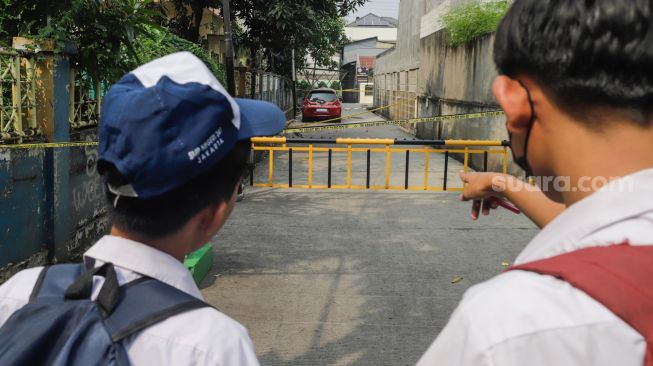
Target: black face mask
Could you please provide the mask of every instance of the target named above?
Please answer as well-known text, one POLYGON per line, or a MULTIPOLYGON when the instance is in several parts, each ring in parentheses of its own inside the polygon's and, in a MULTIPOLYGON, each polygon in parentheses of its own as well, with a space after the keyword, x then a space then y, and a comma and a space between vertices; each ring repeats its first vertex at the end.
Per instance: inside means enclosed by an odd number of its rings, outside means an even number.
POLYGON ((519 82, 526 91, 528 98, 529 103, 531 110, 531 117, 530 119, 523 151, 524 151, 524 155, 520 157, 517 157, 513 148, 512 133, 508 131, 513 158, 516 164, 522 169, 526 172, 526 176, 529 177, 533 176, 533 171, 527 159, 529 139, 536 116, 535 110, 530 91, 523 82, 519 81, 519 82))

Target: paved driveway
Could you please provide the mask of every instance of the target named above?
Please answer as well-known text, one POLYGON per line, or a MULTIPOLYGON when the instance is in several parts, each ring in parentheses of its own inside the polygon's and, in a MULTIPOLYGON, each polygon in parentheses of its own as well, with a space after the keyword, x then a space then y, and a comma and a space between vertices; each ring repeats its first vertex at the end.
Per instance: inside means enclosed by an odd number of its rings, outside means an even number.
MULTIPOLYGON (((466 289, 497 274, 504 269, 503 262, 510 262, 537 231, 527 218, 499 210, 491 218, 475 223, 470 220, 469 204, 458 202, 456 193, 338 191, 278 190, 263 188, 248 191, 246 199, 238 204, 230 221, 214 241, 216 261, 212 272, 202 285, 205 299, 246 326, 255 344, 262 365, 413 365, 440 331, 466 289)), ((381 127, 367 130, 352 130, 307 135, 302 137, 384 137, 411 138, 396 127, 381 127)), ((443 178, 444 157, 432 158, 434 180, 443 178)), ((455 175, 461 164, 450 160, 452 184, 459 185, 455 175)), ((418 180, 420 157, 414 156, 410 164, 416 168, 410 180, 418 180)), ((302 158, 297 156, 295 179, 301 180, 302 158)), ((401 172, 406 162, 399 158, 393 160, 393 168, 401 172)), ((382 176, 385 164, 373 165, 373 176, 382 176)), ((278 180, 286 179, 283 162, 280 156, 278 180)), ((265 168, 258 168, 257 179, 267 179, 265 168)), ((369 114, 363 120, 380 118, 369 114)), ((399 184, 403 184, 403 173, 399 173, 399 184)), ((335 175, 342 176, 341 166, 335 175)))

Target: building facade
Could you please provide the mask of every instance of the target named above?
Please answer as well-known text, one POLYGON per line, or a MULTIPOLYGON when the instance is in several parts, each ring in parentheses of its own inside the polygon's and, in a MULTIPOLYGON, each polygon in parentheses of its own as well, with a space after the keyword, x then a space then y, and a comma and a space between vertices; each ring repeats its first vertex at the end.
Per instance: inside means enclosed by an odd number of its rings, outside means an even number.
MULTIPOLYGON (((305 80, 314 85, 324 81, 328 86, 334 81, 339 81, 344 89, 359 88, 361 83, 372 83, 371 78, 376 61, 376 56, 389 48, 393 47, 396 42, 398 20, 390 17, 381 17, 371 13, 348 23, 345 27, 345 33, 349 43, 344 46, 342 52, 334 56, 333 60, 340 65, 340 69, 327 69, 319 66, 307 55, 305 70, 298 76, 299 80, 305 80)), ((360 98, 350 95, 343 96, 346 101, 357 102, 360 98)), ((370 89, 369 94, 374 93, 370 89)))
POLYGON ((361 99, 360 92, 361 85, 364 84, 362 93, 372 97, 373 93, 373 77, 376 64, 376 57, 380 54, 394 47, 394 43, 381 41, 376 37, 355 41, 344 46, 341 58, 341 64, 340 77, 344 89, 349 91, 343 93, 343 100, 348 103, 358 103, 361 99), (356 90, 359 92, 353 92, 350 90, 356 90))
MULTIPOLYGON (((374 104, 380 107, 389 106, 379 111, 390 119, 399 120, 445 115, 473 113, 499 110, 500 108, 492 94, 492 83, 497 75, 492 56, 493 35, 488 35, 457 47, 450 47, 447 30, 443 28, 441 19, 451 8, 482 0, 400 0, 397 47, 379 55, 376 61, 375 73, 374 104)), ((463 139, 502 140, 507 139, 504 116, 487 118, 431 123, 407 124, 405 128, 420 138, 429 139, 463 139)), ((490 169, 495 169, 501 163, 498 159, 490 158, 490 169)), ((512 163, 509 169, 516 174, 520 171, 512 163)), ((470 164, 481 167, 476 156, 470 164)))
POLYGON ((361 17, 357 17, 356 20, 346 25, 345 29, 345 33, 348 39, 353 42, 376 37, 379 41, 386 42, 396 42, 397 38, 397 32, 398 20, 390 17, 381 17, 371 13, 361 17))

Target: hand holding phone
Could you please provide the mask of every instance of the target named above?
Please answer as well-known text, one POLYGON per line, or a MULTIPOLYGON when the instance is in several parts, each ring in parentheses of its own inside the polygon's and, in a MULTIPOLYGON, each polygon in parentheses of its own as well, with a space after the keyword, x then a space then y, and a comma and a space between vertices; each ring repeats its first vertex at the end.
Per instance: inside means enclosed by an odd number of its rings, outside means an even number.
POLYGON ((464 185, 464 189, 463 194, 459 197, 463 201, 473 201, 472 208, 472 219, 477 220, 481 213, 486 216, 489 215, 490 211, 499 207, 502 207, 516 214, 520 214, 521 210, 513 204, 506 200, 500 198, 501 193, 495 189, 494 184, 495 178, 503 176, 501 173, 470 173, 460 172, 460 177, 464 185))

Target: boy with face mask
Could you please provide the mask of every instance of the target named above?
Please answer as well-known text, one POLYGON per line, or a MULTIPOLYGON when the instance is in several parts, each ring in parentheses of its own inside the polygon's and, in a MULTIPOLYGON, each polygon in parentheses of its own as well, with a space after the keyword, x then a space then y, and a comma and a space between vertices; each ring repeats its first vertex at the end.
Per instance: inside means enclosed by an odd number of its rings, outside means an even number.
POLYGON ((527 191, 528 185, 505 175, 462 174, 463 181, 468 184, 463 199, 476 200, 472 215, 478 217, 481 201, 485 200, 484 214, 494 207, 491 197, 507 197, 522 207, 543 230, 520 254, 511 270, 469 290, 444 329, 420 361, 419 365, 653 365, 653 350, 647 346, 653 337, 653 245, 653 68, 653 3, 644 0, 618 1, 599 0, 587 1, 516 0, 497 30, 494 57, 500 74, 493 86, 494 94, 505 112, 515 161, 542 186, 540 191, 527 191))

